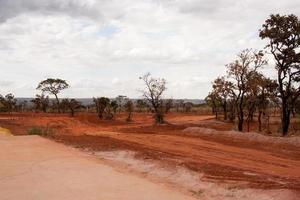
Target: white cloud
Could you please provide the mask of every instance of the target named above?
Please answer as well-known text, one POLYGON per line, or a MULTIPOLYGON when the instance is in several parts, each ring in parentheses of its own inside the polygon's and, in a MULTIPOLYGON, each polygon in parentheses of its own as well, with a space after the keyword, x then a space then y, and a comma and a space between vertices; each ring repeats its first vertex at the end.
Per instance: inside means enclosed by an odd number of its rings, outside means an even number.
MULTIPOLYGON (((137 77, 148 71, 157 76, 166 78, 168 82, 168 95, 177 98, 205 98, 210 88, 210 83, 216 76, 221 75, 226 71, 224 65, 231 61, 240 50, 247 48, 262 49, 266 43, 258 38, 258 29, 270 13, 294 13, 300 16, 300 3, 296 1, 280 1, 272 0, 263 2, 256 0, 237 1, 233 0, 143 0, 139 1, 127 0, 91 0, 87 1, 73 0, 0 0, 0 80, 14 82, 10 89, 17 96, 32 96, 36 93, 35 88, 39 81, 50 76, 67 79, 73 87, 62 94, 66 96, 81 97, 88 97, 104 95, 112 97, 121 94, 136 97, 141 95, 136 91, 142 86, 137 77)), ((0 85, 0 93, 6 93, 6 89, 0 85)))

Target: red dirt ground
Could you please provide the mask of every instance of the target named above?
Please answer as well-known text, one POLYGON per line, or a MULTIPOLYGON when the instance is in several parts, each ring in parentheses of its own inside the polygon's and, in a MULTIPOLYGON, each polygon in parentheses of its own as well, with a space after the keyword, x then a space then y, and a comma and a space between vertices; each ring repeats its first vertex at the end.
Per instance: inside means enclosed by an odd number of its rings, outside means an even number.
POLYGON ((0 115, 0 126, 9 129, 16 135, 21 135, 28 134, 28 129, 36 126, 41 127, 47 127, 53 129, 55 133, 51 138, 58 141, 78 147, 97 151, 102 150, 132 150, 137 152, 139 157, 144 159, 151 158, 159 160, 169 160, 170 165, 176 165, 185 166, 190 169, 204 173, 205 180, 230 183, 234 183, 240 187, 246 187, 268 189, 277 189, 281 188, 290 189, 300 192, 300 156, 299 147, 281 144, 265 144, 258 141, 234 140, 229 137, 219 137, 211 135, 189 135, 181 131, 189 126, 197 126, 222 130, 232 130, 233 126, 231 123, 227 123, 215 121, 212 116, 202 115, 202 116, 183 114, 169 114, 167 117, 168 124, 158 126, 153 124, 153 119, 151 114, 146 114, 134 113, 133 122, 128 124, 125 120, 126 116, 120 113, 114 121, 106 121, 97 119, 96 115, 92 113, 88 114, 78 114, 73 119, 67 115, 43 114, 27 114, 0 115))

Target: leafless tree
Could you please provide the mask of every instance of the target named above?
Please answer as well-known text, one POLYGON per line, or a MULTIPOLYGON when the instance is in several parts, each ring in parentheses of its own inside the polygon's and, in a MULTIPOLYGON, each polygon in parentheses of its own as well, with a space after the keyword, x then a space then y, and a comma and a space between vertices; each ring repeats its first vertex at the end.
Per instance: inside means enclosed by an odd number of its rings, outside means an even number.
POLYGON ((139 78, 142 80, 143 80, 146 86, 146 88, 142 91, 145 98, 148 101, 152 108, 155 114, 155 122, 159 124, 164 123, 164 119, 163 102, 162 96, 164 91, 166 90, 166 80, 162 78, 153 78, 150 73, 148 73, 139 78))

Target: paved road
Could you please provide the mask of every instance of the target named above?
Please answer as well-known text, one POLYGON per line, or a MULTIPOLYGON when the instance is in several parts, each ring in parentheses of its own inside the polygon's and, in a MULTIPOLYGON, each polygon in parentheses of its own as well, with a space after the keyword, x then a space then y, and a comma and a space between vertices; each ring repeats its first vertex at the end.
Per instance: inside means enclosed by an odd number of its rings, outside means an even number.
POLYGON ((166 186, 154 183, 142 178, 131 175, 121 173, 103 163, 95 158, 77 150, 48 140, 37 136, 0 136, 0 199, 3 200, 95 200, 157 200, 188 200, 193 198, 166 186))

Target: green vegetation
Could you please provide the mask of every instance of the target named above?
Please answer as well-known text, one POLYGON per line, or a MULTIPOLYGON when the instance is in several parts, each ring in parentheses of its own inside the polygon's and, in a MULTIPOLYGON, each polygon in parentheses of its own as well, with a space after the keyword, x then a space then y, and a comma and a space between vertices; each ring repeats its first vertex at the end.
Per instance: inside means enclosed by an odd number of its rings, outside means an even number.
POLYGON ((54 130, 48 127, 44 127, 34 126, 36 127, 32 127, 28 129, 28 135, 33 135, 46 136, 44 137, 50 136, 54 134, 54 130))

